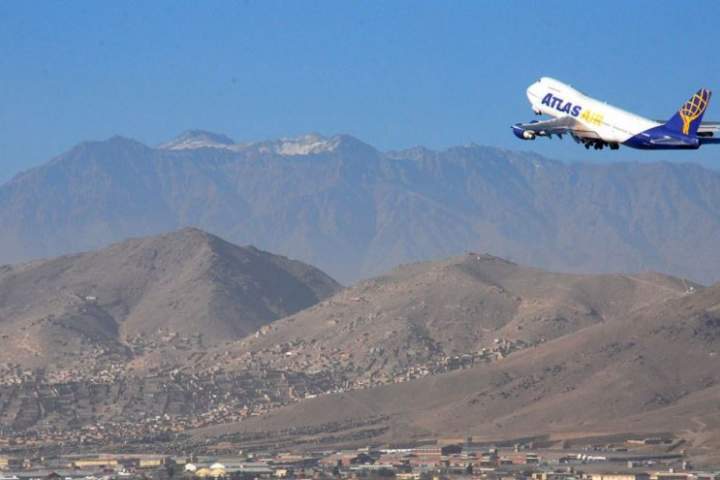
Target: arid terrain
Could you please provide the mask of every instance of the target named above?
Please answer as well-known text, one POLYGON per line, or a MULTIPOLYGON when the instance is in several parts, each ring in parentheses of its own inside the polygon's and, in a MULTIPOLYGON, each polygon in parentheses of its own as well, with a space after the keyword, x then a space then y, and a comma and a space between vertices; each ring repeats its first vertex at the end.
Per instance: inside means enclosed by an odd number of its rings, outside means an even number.
POLYGON ((289 436, 289 424, 301 431, 324 422, 328 425, 352 425, 351 419, 376 419, 373 426, 380 439, 407 438, 430 438, 440 435, 474 434, 489 440, 547 436, 558 441, 580 437, 600 437, 615 434, 643 434, 649 436, 671 433, 682 439, 698 455, 715 455, 720 440, 717 403, 720 338, 720 291, 717 286, 645 307, 631 314, 591 325, 537 346, 518 351, 499 361, 475 365, 467 369, 404 383, 328 396, 281 409, 262 419, 211 429, 214 433, 240 432, 237 439, 272 430, 277 437, 289 436))
POLYGON ((310 266, 249 247, 240 248, 199 230, 188 228, 170 234, 121 242, 99 251, 2 267, 0 274, 0 365, 45 370, 59 376, 64 370, 75 369, 74 375, 88 374, 90 366, 104 367, 133 361, 140 365, 145 355, 168 350, 201 350, 244 337, 270 322, 309 307, 339 290, 340 285, 323 273, 310 266))
POLYGON ((86 445, 138 448, 149 443, 170 450, 217 444, 255 446, 354 444, 472 435, 489 441, 534 436, 552 441, 608 435, 673 435, 698 455, 708 455, 720 437, 716 422, 720 312, 720 290, 657 273, 588 275, 547 272, 484 254, 472 253, 439 261, 409 264, 346 289, 315 268, 249 247, 240 248, 199 230, 187 229, 170 234, 123 242, 95 252, 5 267, 1 276, 3 372, 0 399, 3 439, 20 449, 86 445))

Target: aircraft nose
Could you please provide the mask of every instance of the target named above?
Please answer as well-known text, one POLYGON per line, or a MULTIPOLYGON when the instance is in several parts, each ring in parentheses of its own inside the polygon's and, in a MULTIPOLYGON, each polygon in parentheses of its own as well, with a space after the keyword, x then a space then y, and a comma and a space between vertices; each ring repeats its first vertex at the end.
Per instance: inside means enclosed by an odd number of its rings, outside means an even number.
POLYGON ((535 82, 528 87, 526 91, 528 97, 533 96, 537 97, 537 91, 540 87, 540 83, 539 82, 535 82))
POLYGON ((541 93, 542 86, 541 88, 540 82, 535 82, 527 88, 526 93, 527 97, 532 109, 536 114, 540 114, 541 110, 539 106, 540 106, 542 91, 541 93))
POLYGON ((527 88, 526 93, 527 97, 531 104, 535 104, 539 98, 538 90, 539 86, 539 82, 535 82, 527 88))

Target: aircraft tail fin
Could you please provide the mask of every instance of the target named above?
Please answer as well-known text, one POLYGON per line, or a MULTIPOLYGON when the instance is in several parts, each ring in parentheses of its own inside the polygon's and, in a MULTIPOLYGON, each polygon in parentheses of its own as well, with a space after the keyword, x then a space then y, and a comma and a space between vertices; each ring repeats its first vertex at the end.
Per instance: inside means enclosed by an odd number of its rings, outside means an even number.
POLYGON ((666 122, 666 127, 672 130, 688 136, 695 137, 703 116, 709 104, 711 96, 711 91, 706 89, 701 89, 686 102, 671 119, 666 122))

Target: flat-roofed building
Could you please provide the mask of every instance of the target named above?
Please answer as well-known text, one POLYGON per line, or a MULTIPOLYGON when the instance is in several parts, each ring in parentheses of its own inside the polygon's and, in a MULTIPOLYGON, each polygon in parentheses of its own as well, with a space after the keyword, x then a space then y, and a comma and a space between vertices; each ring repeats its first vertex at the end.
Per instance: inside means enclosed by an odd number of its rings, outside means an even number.
POLYGON ((119 464, 118 460, 114 458, 92 458, 88 459, 82 459, 76 460, 72 462, 73 467, 80 469, 103 469, 110 468, 115 469, 119 464))
POLYGON ((690 473, 680 472, 654 472, 650 477, 651 480, 688 480, 692 476, 690 473))
POLYGON ((591 475, 592 480, 649 480, 650 478, 649 474, 645 473, 627 472, 617 472, 615 473, 600 473, 591 475))
POLYGON ((152 458, 140 458, 138 464, 138 468, 144 469, 148 469, 159 468, 170 463, 171 459, 168 457, 156 457, 152 458))
POLYGON ((397 473, 395 476, 397 480, 420 480, 421 474, 418 472, 409 472, 407 473, 397 473))

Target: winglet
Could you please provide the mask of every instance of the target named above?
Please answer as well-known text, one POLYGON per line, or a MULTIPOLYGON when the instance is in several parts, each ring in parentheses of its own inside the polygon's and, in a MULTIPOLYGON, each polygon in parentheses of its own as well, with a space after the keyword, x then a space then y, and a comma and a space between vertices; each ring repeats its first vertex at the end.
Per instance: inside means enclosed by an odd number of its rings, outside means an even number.
POLYGON ((678 111, 666 124, 667 128, 685 135, 693 137, 697 136, 697 130, 701 123, 704 114, 709 104, 711 96, 711 91, 706 89, 700 89, 696 94, 681 107, 678 111))

